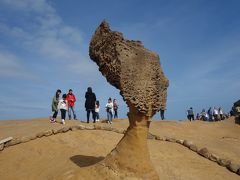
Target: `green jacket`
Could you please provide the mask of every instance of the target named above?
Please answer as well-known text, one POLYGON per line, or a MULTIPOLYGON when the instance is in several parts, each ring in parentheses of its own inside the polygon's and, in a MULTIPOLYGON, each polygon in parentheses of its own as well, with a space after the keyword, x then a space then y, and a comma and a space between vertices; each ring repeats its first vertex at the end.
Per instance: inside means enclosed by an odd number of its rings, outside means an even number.
POLYGON ((55 95, 52 100, 52 111, 58 111, 58 107, 59 97, 58 99, 55 95))

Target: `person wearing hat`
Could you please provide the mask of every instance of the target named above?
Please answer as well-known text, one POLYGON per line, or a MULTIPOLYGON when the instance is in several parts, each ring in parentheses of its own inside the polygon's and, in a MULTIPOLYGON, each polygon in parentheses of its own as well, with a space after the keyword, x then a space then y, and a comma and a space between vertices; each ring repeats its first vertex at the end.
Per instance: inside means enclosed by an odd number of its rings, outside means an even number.
POLYGON ((69 91, 67 95, 66 99, 68 103, 68 116, 70 121, 71 119, 71 110, 73 114, 73 118, 76 120, 77 120, 76 115, 74 108, 74 107, 76 100, 75 95, 73 93, 72 89, 69 89, 69 91))

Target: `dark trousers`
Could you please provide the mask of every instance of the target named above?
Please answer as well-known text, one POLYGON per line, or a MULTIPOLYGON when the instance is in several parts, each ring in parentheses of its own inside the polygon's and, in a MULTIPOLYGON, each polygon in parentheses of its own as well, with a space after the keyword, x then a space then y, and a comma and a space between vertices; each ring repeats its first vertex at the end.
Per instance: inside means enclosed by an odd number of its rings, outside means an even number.
POLYGON ((87 123, 89 123, 90 113, 91 111, 92 113, 92 117, 94 124, 96 119, 95 112, 95 110, 90 109, 88 110, 87 111, 87 123))
POLYGON ((95 119, 99 120, 101 118, 99 116, 99 112, 95 112, 95 119))
POLYGON ((160 115, 162 120, 164 120, 165 119, 164 114, 164 110, 160 110, 160 115))
POLYGON ((56 119, 55 118, 57 117, 58 111, 54 111, 52 118, 56 119))
POLYGON ((64 119, 65 121, 66 115, 66 110, 64 109, 60 109, 61 113, 61 119, 64 119))
POLYGON ((214 121, 218 121, 219 119, 217 114, 212 115, 214 116, 214 121))
POLYGON ((191 121, 192 120, 194 120, 194 115, 188 115, 188 119, 191 121))
POLYGON ((114 110, 114 118, 118 118, 118 114, 117 110, 114 110))

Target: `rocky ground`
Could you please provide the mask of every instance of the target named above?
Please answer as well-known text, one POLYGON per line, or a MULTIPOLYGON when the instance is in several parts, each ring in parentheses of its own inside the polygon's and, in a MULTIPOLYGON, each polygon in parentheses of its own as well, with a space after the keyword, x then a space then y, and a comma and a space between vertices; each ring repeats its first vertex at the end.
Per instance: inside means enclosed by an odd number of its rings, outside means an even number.
MULTIPOLYGON (((59 123, 54 124, 50 124, 47 119, 33 119, 35 120, 7 121, 0 121, 0 140, 10 136, 14 138, 16 145, 4 143, 6 147, 0 151, 0 180, 17 179, 57 179, 64 173, 82 172, 82 179, 93 179, 99 172, 92 172, 90 167, 103 159, 116 145, 123 135, 122 131, 128 127, 128 120, 115 120, 111 126, 104 123, 97 123, 97 126, 93 127, 92 123, 88 124, 77 121, 66 121, 65 127, 59 123)), ((149 149, 152 162, 159 175, 160 179, 167 180, 179 179, 180 180, 193 180, 212 179, 210 180, 240 179, 239 175, 230 171, 229 168, 219 165, 219 163, 212 161, 199 155, 198 150, 206 147, 209 152, 219 158, 230 161, 238 167, 240 163, 240 126, 234 123, 234 119, 231 118, 225 121, 211 123, 199 121, 192 122, 184 121, 152 121, 150 129, 151 134, 156 135, 151 137, 148 141, 149 149), (176 143, 176 140, 187 140, 188 143, 194 144, 197 149, 192 150, 181 144, 182 142, 176 143)))

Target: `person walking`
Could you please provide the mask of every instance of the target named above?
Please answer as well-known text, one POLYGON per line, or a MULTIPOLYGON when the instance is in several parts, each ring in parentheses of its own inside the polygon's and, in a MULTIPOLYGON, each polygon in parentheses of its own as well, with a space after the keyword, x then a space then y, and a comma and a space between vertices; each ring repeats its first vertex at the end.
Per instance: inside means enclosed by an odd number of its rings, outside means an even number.
POLYGON ((54 115, 50 116, 50 122, 52 123, 56 122, 56 118, 58 113, 58 109, 59 97, 61 93, 61 91, 62 90, 58 89, 55 94, 53 98, 52 99, 52 110, 53 114, 54 115))
POLYGON ((62 99, 59 101, 58 108, 61 112, 61 118, 62 124, 65 124, 66 112, 68 109, 68 104, 67 99, 66 101, 67 96, 68 95, 64 94, 62 95, 62 99))
POLYGON ((207 121, 207 115, 206 117, 207 113, 205 112, 205 108, 204 110, 203 108, 201 114, 200 112, 201 116, 201 117, 203 121, 207 121))
POLYGON ((162 106, 160 109, 160 115, 162 120, 166 119, 165 118, 164 116, 165 110, 162 106))
POLYGON ((194 120, 194 115, 193 108, 191 106, 190 109, 187 110, 187 117, 189 120, 190 121, 194 120))
POLYGON ((98 122, 100 118, 99 118, 100 104, 98 100, 97 99, 95 106, 95 117, 97 122, 98 122))
POLYGON ((111 98, 109 98, 107 103, 105 107, 106 109, 107 115, 108 123, 112 124, 113 110, 113 103, 111 98))
POLYGON ((75 112, 74 107, 76 100, 75 95, 73 93, 72 89, 69 89, 69 91, 67 95, 66 99, 68 103, 68 116, 70 121, 71 119, 71 112, 72 110, 74 120, 78 120, 76 119, 76 115, 75 112))
POLYGON ((213 109, 213 116, 215 121, 218 121, 219 120, 218 115, 219 113, 217 108, 215 106, 213 109))
POLYGON ((118 106, 116 98, 115 100, 114 98, 113 103, 114 117, 114 118, 118 118, 118 106))
POLYGON ((221 107, 219 107, 219 110, 220 120, 224 120, 224 115, 223 108, 221 107))
POLYGON ((95 93, 92 92, 92 88, 90 86, 89 88, 88 86, 87 91, 85 94, 85 108, 87 112, 87 123, 89 123, 90 113, 92 113, 93 122, 95 123, 96 118, 95 115, 95 107, 96 97, 95 93))
POLYGON ((207 112, 207 113, 209 117, 209 121, 213 121, 213 112, 211 107, 210 107, 207 112))

